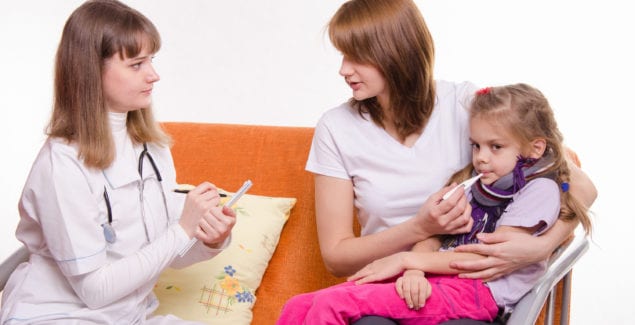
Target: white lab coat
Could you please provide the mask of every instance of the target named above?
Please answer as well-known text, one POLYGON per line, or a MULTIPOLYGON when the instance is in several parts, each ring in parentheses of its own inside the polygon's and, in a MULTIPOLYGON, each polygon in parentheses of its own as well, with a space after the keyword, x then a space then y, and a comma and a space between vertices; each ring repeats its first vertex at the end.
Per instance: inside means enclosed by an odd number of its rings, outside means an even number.
POLYGON ((138 157, 143 149, 141 145, 133 145, 125 128, 126 114, 111 114, 111 124, 118 156, 109 168, 104 171, 88 168, 78 159, 76 146, 59 139, 48 139, 36 158, 19 202, 20 220, 16 233, 17 238, 24 243, 31 253, 29 262, 21 264, 12 275, 4 290, 0 325, 58 321, 63 323, 134 324, 147 323, 146 317, 157 307, 157 301, 152 291, 160 272, 169 265, 180 267, 211 258, 221 251, 209 248, 199 243, 181 259, 177 254, 190 240, 178 223, 186 195, 173 192, 176 187, 176 177, 172 157, 168 148, 148 144, 148 149, 163 179, 160 183, 148 159, 143 159, 143 180, 138 174, 138 157), (113 217, 112 224, 118 239, 112 245, 105 240, 102 225, 108 221, 103 189, 108 191, 113 217))

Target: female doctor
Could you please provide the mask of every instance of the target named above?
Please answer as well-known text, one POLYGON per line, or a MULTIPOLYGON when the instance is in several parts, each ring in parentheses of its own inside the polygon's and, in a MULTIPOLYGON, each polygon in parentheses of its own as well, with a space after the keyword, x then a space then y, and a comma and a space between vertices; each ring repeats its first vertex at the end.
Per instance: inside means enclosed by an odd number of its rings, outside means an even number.
POLYGON ((166 266, 181 267, 214 257, 228 244, 236 215, 231 209, 218 207, 220 195, 211 183, 203 183, 187 194, 175 193, 176 177, 167 137, 154 120, 150 106, 153 84, 160 79, 152 65, 153 55, 160 49, 160 37, 154 25, 139 12, 115 0, 94 0, 85 3, 75 10, 66 22, 56 56, 54 107, 47 133, 48 137, 32 166, 19 203, 20 221, 15 235, 30 250, 31 258, 14 271, 3 293, 0 325, 60 322, 66 324, 139 324, 191 323, 170 316, 150 316, 158 303, 152 291, 158 276, 166 266), (182 257, 178 254, 194 236, 198 243, 182 257))

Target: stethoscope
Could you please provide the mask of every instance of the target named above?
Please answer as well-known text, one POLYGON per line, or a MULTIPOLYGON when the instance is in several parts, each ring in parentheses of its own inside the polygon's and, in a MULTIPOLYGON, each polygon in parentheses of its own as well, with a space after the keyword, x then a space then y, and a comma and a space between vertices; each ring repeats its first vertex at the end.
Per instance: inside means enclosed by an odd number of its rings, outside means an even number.
MULTIPOLYGON (((108 222, 101 225, 103 229, 104 237, 107 242, 112 244, 112 243, 116 242, 117 238, 116 232, 112 226, 113 217, 112 208, 106 186, 104 186, 104 191, 103 195, 107 210, 108 222)), ((143 150, 140 155, 138 161, 138 172, 141 178, 141 183, 146 182, 143 179, 143 160, 146 156, 154 171, 158 181, 162 183, 162 177, 156 164, 153 158, 148 151, 147 144, 143 142, 143 150)), ((160 186, 166 217, 169 223, 168 211, 165 194, 161 183, 160 186)), ((146 235, 149 241, 149 236, 144 217, 144 224, 146 235)), ((142 206, 142 214, 144 214, 144 210, 142 206)), ((143 191, 143 184, 140 190, 143 191)))

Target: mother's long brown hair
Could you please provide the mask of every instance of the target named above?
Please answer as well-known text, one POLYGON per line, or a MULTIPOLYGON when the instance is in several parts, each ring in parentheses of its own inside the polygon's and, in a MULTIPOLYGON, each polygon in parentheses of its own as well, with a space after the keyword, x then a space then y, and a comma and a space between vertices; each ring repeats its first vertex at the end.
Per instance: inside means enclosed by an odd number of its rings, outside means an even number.
MULTIPOLYGON (((433 78, 434 48, 432 37, 418 8, 412 0, 352 0, 343 4, 329 22, 328 29, 330 39, 334 46, 345 56, 357 62, 370 64, 378 68, 386 80, 390 98, 390 109, 394 119, 395 126, 400 137, 404 139, 409 135, 423 130, 432 112, 435 100, 435 83, 433 78)), ((353 98, 350 103, 361 113, 368 112, 375 123, 384 127, 384 114, 375 97, 358 102, 353 98)))
MULTIPOLYGON (((154 25, 147 18, 137 11, 116 0, 92 0, 84 3, 73 12, 66 22, 58 48, 55 63, 54 96, 53 113, 47 129, 48 137, 58 137, 77 144, 80 158, 87 166, 102 169, 108 167, 114 159, 115 151, 111 135, 107 110, 102 88, 102 71, 105 60, 117 54, 122 57, 133 57, 139 54, 145 45, 153 54, 157 52, 161 45, 160 36, 154 25)), ((134 142, 155 142, 162 145, 169 144, 169 139, 162 131, 155 121, 150 106, 128 113, 127 121, 128 131, 134 142)))

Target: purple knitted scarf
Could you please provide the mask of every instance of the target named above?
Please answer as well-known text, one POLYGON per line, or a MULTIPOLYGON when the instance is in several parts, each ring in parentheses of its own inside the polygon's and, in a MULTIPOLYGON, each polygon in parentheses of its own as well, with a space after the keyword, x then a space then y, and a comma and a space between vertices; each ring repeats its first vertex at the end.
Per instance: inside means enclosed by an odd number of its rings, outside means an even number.
POLYGON ((541 175, 539 174, 553 163, 550 154, 539 159, 525 158, 519 156, 516 164, 512 172, 502 177, 491 185, 484 185, 479 181, 471 187, 472 199, 470 202, 472 209, 473 226, 470 232, 462 234, 444 237, 442 248, 446 249, 469 243, 479 243, 475 235, 481 232, 490 233, 494 231, 496 224, 498 220, 512 200, 513 195, 521 189, 527 184, 528 180, 537 177, 543 177, 554 178, 554 175, 541 175))

